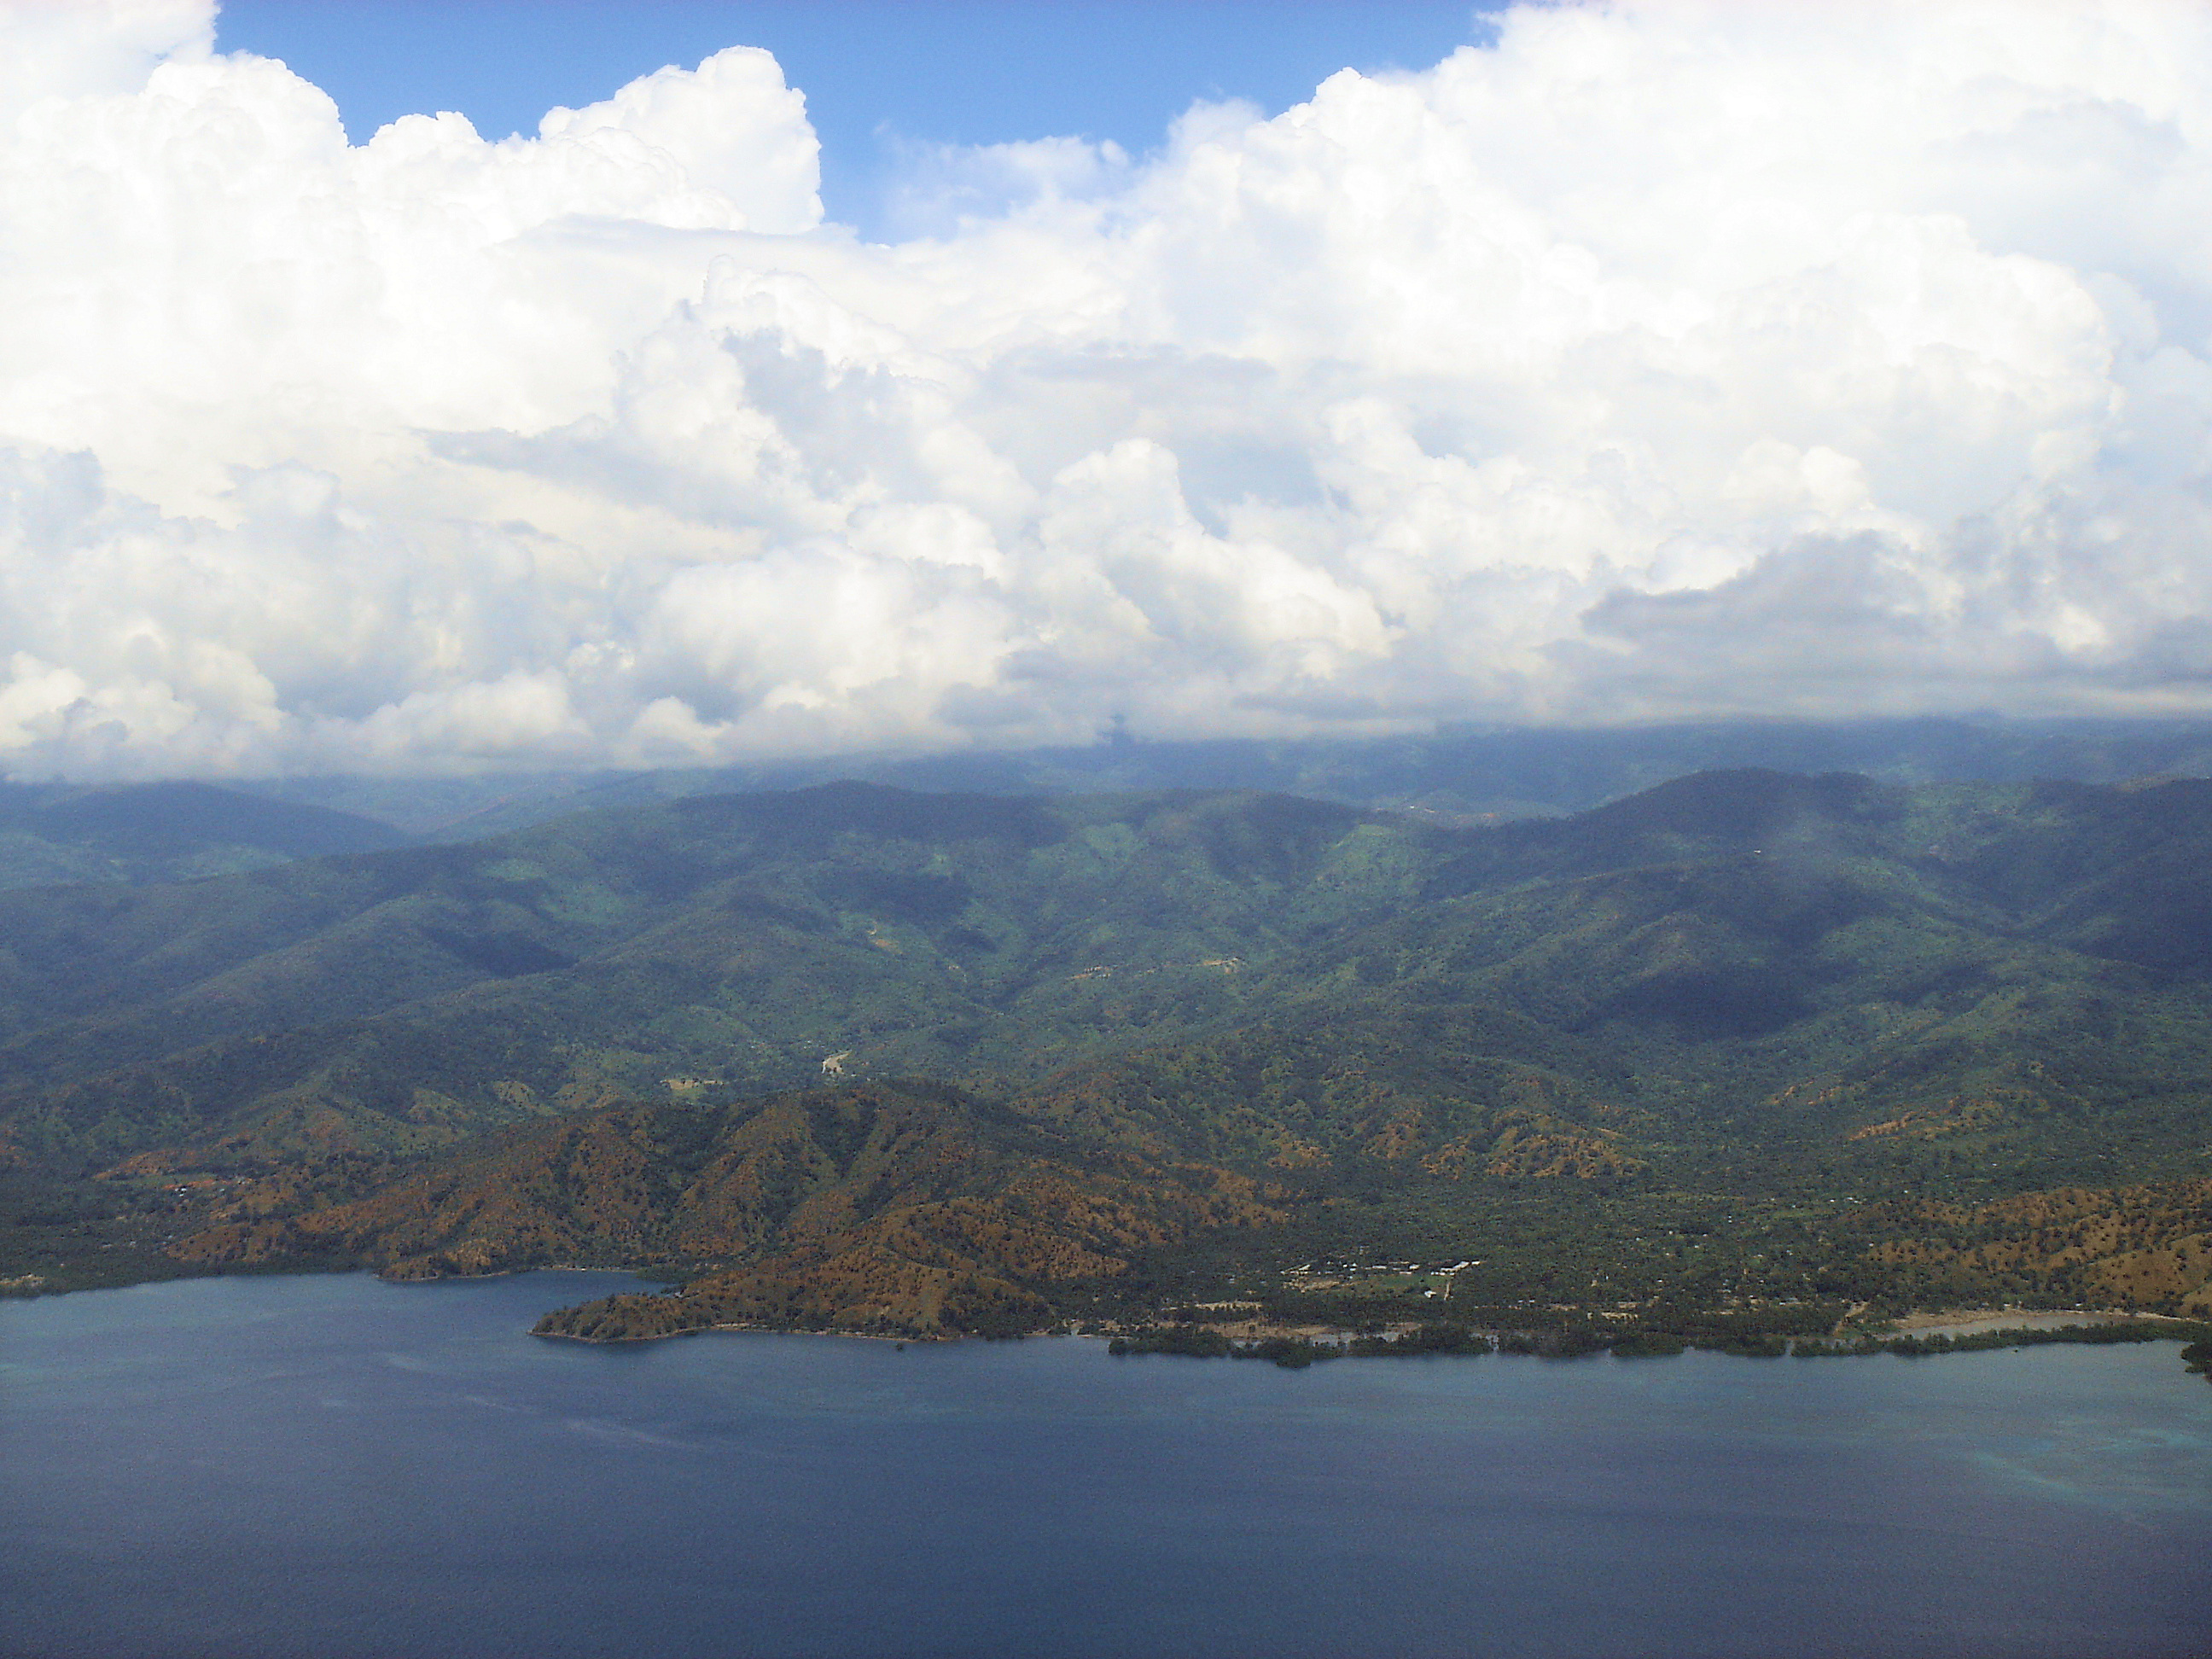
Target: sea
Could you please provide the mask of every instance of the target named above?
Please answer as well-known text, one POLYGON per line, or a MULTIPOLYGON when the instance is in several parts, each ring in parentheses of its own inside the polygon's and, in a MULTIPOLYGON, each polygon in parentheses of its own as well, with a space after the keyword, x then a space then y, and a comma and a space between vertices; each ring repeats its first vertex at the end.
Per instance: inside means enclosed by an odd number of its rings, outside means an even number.
POLYGON ((610 1274, 539 1274, 403 1286, 359 1275, 210 1279, 0 1304, 0 1654, 168 1659, 399 1659, 444 1656, 874 1659, 874 1656, 1560 1656, 1560 1659, 1798 1659, 1798 1656, 2102 1659, 2212 1654, 2212 1386, 2182 1371, 2173 1343, 1848 1359, 1444 1358, 1339 1361, 1291 1372, 1260 1362, 1122 1357, 1079 1337, 939 1345, 720 1332, 641 1346, 590 1346, 528 1335, 541 1311, 635 1284, 610 1274))

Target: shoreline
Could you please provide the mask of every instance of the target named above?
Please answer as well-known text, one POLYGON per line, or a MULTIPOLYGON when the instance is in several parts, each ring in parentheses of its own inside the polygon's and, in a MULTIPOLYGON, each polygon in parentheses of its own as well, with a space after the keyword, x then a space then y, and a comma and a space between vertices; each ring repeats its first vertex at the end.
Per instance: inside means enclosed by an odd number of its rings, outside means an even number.
MULTIPOLYGON (((589 1346, 617 1346, 669 1340, 716 1333, 817 1337, 895 1343, 902 1346, 909 1344, 934 1344, 995 1340, 966 1335, 908 1334, 781 1327, 745 1322, 732 1322, 691 1327, 678 1330, 616 1337, 587 1336, 568 1332, 531 1330, 528 1334, 541 1340, 569 1341, 589 1346)), ((1072 1333, 1036 1332, 1015 1340, 1024 1340, 1072 1333)))
MULTIPOLYGON (((1939 1310, 1911 1314, 1886 1328, 1860 1334, 1877 1344, 1862 1358, 1888 1352, 1887 1343, 1899 1339, 2018 1334, 2030 1340, 2009 1346, 2048 1346, 2033 1340, 2039 1333, 2118 1325, 2177 1327, 2171 1340, 2185 1340, 2209 1322, 2179 1316, 2103 1309, 2065 1310, 1939 1310)), ((830 1329, 805 1329, 735 1322, 639 1337, 599 1338, 552 1332, 543 1335, 598 1346, 663 1340, 712 1332, 840 1338, 868 1341, 938 1345, 992 1340, 1030 1341, 1059 1338, 1103 1344, 1167 1328, 1156 1324, 1121 1325, 1089 1333, 1069 1328, 1038 1330, 1012 1338, 988 1338, 962 1334, 898 1335, 830 1329)), ((1340 1347, 1351 1357, 1350 1346, 1361 1334, 1349 1327, 1310 1324, 1271 1325, 1259 1321, 1207 1328, 1237 1343, 1285 1341, 1340 1347)), ((1471 1334, 1487 1340, 1492 1354, 1511 1354, 1503 1344, 1517 1331, 1506 1328, 1469 1328, 1471 1334)), ((1805 1344, 1823 1353, 1838 1352, 1838 1338, 1782 1338, 1793 1355, 1805 1344)), ((1392 1341, 1408 1336, 1422 1328, 1415 1322, 1389 1325, 1370 1334, 1392 1341)), ((1689 1341, 1685 1351, 1726 1352, 1689 1341)))
POLYGON ((1956 1309, 1913 1312, 1878 1328, 1875 1334, 1900 1336, 1958 1335, 1992 1329, 2050 1329, 2119 1323, 2168 1323, 2191 1326, 2201 1322, 2179 1316, 2110 1309, 2024 1310, 1956 1309))
MULTIPOLYGON (((1812 1343, 1814 1352, 1836 1353, 1851 1343, 1871 1343, 1868 1355, 1887 1352, 1891 1341, 1966 1339, 2018 1332, 2028 1340, 2006 1346, 2042 1346, 2035 1339, 2043 1333, 2122 1324, 2174 1327, 2172 1340, 2185 1341, 2212 1323, 2212 1320, 2152 1311, 2109 1308, 1954 1308, 1916 1310, 1883 1322, 1863 1322, 1850 1316, 1824 1338, 1782 1338, 1790 1353, 1812 1343)), ((652 1267, 563 1261, 421 1277, 389 1275, 385 1270, 358 1264, 191 1273, 64 1290, 25 1287, 20 1280, 1 1281, 0 1301, 32 1301, 146 1284, 222 1279, 362 1273, 393 1287, 481 1282, 539 1273, 620 1274, 652 1285, 646 1273, 664 1271, 665 1263, 652 1267)), ((952 1333, 896 1333, 782 1327, 747 1322, 729 1322, 631 1336, 608 1337, 532 1329, 526 1334, 545 1340, 610 1346, 666 1340, 713 1332, 834 1338, 903 1345, 1069 1337, 1101 1342, 1168 1328, 1161 1322, 1118 1322, 1085 1333, 1067 1323, 1005 1339, 952 1333)), ((1307 1322, 1278 1324, 1263 1320, 1237 1320, 1205 1328, 1237 1343, 1285 1341, 1336 1349, 1351 1358, 1350 1347, 1360 1334, 1348 1327, 1307 1322)), ((1393 1322, 1370 1334, 1395 1341, 1440 1320, 1393 1322)), ((1488 1339, 1492 1352, 1505 1352, 1501 1342, 1520 1328, 1468 1328, 1469 1334, 1488 1339)))

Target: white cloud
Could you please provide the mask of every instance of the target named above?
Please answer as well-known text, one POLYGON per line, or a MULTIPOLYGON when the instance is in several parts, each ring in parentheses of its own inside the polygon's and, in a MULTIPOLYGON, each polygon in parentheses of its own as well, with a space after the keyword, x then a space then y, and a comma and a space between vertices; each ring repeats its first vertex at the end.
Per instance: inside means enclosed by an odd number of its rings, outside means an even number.
POLYGON ((0 769, 89 775, 690 761, 848 749, 1083 740, 1118 718, 1152 735, 1382 730, 1442 717, 1593 720, 1747 711, 2212 710, 2212 12, 2166 0, 1783 7, 1682 0, 1529 8, 1501 17, 1495 44, 1402 77, 1336 76, 1284 116, 1202 105, 1147 159, 1063 139, 914 157, 895 244, 820 223, 813 134, 772 58, 740 46, 491 144, 456 116, 410 117, 349 148, 329 100, 276 63, 215 53, 205 3, 0 2, 0 769))

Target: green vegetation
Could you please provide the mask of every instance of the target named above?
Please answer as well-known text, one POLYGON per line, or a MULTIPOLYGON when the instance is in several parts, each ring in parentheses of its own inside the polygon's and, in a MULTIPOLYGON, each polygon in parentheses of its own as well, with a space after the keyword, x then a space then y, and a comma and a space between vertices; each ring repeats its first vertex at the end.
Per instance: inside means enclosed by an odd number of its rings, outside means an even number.
POLYGON ((258 869, 300 859, 392 848, 409 839, 384 823, 318 805, 266 799, 198 783, 172 782, 99 787, 0 783, 0 889, 79 883, 136 884, 181 881, 258 869))
POLYGON ((0 1172, 0 1236, 7 1243, 0 1258, 0 1295, 27 1296, 184 1276, 196 1270, 167 1254, 167 1247, 205 1212, 190 1198, 148 1183, 93 1183, 56 1180, 34 1172, 0 1172))
POLYGON ((691 796, 801 788, 846 779, 929 792, 1061 795, 1188 789, 1268 791, 1464 823, 1578 811, 1702 770, 1762 767, 1808 774, 1849 771, 1903 785, 1968 778, 2020 781, 2056 778, 2112 784, 2142 776, 2212 775, 2212 726, 2185 720, 1976 720, 1919 717, 1812 725, 1771 720, 1585 729, 1446 726, 1429 734, 1380 739, 1124 741, 1062 749, 899 758, 846 756, 725 768, 599 775, 495 773, 444 779, 323 778, 261 786, 268 793, 364 813, 445 841, 505 833, 580 810, 630 807, 691 796))
POLYGON ((1275 795, 1190 793, 1050 800, 918 795, 866 786, 671 802, 559 821, 481 843, 313 860, 188 885, 0 893, 0 1154, 35 1200, 0 1231, 0 1281, 82 1272, 100 1255, 128 1273, 356 1261, 404 1278, 579 1262, 653 1267, 675 1286, 551 1316, 546 1334, 618 1340, 726 1324, 922 1334, 1012 1335, 1069 1319, 1117 1327, 1139 1352, 1212 1349, 1281 1361, 1516 1346, 1547 1354, 1821 1352, 1911 1308, 1996 1304, 2212 1315, 2212 784, 1887 787, 1850 777, 1734 772, 1688 778, 1571 818, 1462 829, 1275 795), (1244 1302, 1265 1330, 1233 1337, 1201 1303, 1244 1302))
MULTIPOLYGON (((1282 1335, 1238 1340, 1202 1323, 1182 1322, 1139 1328, 1110 1339, 1108 1351, 1115 1357, 1139 1355, 1263 1358, 1291 1369, 1335 1358, 1404 1358, 1505 1354, 1567 1360, 1607 1353, 1620 1359, 1674 1357, 1693 1347, 1745 1358, 1895 1356, 1907 1358, 2053 1345, 2113 1346, 2212 1336, 2212 1324, 2125 1321, 2066 1326, 1990 1328, 1957 1335, 1942 1333, 1835 1340, 1766 1331, 1709 1329, 1695 1336, 1664 1329, 1606 1329, 1575 1323, 1499 1330, 1495 1336, 1479 1325, 1429 1322, 1394 1334, 1334 1339, 1282 1335)), ((2212 1375, 2212 1343, 2198 1339, 2180 1351, 2185 1368, 2192 1373, 2212 1375)))
POLYGON ((2203 787, 1894 791, 1856 780, 1733 775, 1688 780, 1574 819, 1460 831, 1277 798, 1227 795, 1003 802, 839 786, 796 795, 697 799, 551 824, 489 842, 303 863, 184 887, 0 894, 0 1124, 42 1165, 92 1170, 137 1153, 218 1172, 330 1151, 420 1153, 487 1129, 624 1098, 735 1099, 842 1075, 938 1077, 988 1089, 1127 1055, 1096 1088, 1147 1091, 1217 1151, 1395 1187, 1404 1153, 1493 1176, 1634 1182, 1662 1163, 1693 1179, 1700 1158, 1744 1190, 1899 1190, 1960 1198, 2197 1171, 2212 1080, 2212 1012, 2191 943, 2208 911, 2203 787), (1253 1096, 1255 1114, 1217 1110, 1223 1091, 1253 1096))
MULTIPOLYGON (((1384 1340, 1344 1343, 1328 1342, 1293 1336, 1271 1336, 1235 1342, 1218 1333, 1201 1327, 1173 1325, 1161 1328, 1147 1328, 1109 1340, 1109 1352, 1115 1357, 1163 1354, 1202 1358, 1224 1358, 1262 1359, 1289 1370, 1304 1369, 1316 1363, 1356 1354, 1372 1354, 1395 1351, 1395 1344, 1384 1340)), ((1487 1352, 1487 1342, 1483 1342, 1480 1351, 1487 1352)), ((1470 1344, 1463 1352, 1478 1351, 1470 1344)))

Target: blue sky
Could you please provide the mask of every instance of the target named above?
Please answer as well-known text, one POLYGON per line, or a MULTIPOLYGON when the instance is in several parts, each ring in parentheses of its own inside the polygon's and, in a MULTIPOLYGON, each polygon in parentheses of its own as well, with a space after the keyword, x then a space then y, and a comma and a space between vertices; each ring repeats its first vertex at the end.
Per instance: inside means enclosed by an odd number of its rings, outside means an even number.
POLYGON ((1337 69, 1426 68, 1481 32, 1480 12, 1465 0, 1064 0, 1044 5, 996 0, 226 0, 219 23, 219 46, 278 58, 334 97, 356 143, 400 114, 459 110, 488 137, 533 131, 547 107, 591 103, 665 64, 689 66, 726 46, 765 46, 808 97, 810 115, 823 143, 825 205, 831 217, 872 228, 902 143, 978 144, 1068 134, 1115 141, 1134 155, 1158 145, 1170 121, 1196 100, 1247 99, 1273 113, 1300 101, 1337 69))

